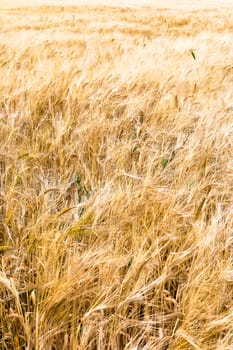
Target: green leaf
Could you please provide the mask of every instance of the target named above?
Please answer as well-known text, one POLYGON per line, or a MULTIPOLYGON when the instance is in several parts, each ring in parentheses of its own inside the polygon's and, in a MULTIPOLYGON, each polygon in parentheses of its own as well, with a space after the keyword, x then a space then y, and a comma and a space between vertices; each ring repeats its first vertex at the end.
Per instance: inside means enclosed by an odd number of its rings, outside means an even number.
POLYGON ((133 261, 133 257, 131 257, 128 262, 127 267, 130 268, 130 266, 131 266, 133 261))
POLYGON ((196 56, 193 50, 191 50, 191 54, 194 60, 196 60, 196 56))
POLYGON ((81 186, 82 188, 82 182, 80 173, 78 172, 76 175, 76 182, 80 189, 81 186))
POLYGON ((137 152, 137 150, 139 146, 137 145, 135 145, 132 149, 131 151, 133 154, 136 150, 137 152))
POLYGON ((190 181, 189 186, 190 187, 191 187, 195 184, 195 180, 191 180, 193 181, 190 181))
POLYGON ((165 169, 168 163, 168 160, 166 159, 162 159, 162 162, 161 162, 163 170, 165 169))

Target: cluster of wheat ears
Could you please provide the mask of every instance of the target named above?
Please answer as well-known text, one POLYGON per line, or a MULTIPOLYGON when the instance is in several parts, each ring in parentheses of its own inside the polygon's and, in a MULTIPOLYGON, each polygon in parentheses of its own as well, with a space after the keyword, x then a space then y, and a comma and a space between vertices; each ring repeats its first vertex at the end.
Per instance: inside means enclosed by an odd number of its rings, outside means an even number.
POLYGON ((99 6, 1 8, 0 16, 0 349, 13 350, 95 350, 193 350, 233 350, 233 38, 233 7, 218 6, 206 9, 161 7, 127 8, 99 6))

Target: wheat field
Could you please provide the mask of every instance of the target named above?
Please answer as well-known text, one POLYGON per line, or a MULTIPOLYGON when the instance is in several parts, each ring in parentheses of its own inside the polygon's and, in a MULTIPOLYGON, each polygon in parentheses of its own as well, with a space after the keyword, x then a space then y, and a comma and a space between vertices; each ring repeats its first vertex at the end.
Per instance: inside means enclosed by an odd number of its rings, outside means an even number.
POLYGON ((115 3, 99 5, 87 4, 62 5, 35 3, 31 8, 26 2, 2 1, 0 8, 0 269, 0 349, 11 350, 95 350, 233 350, 233 20, 233 5, 223 1, 201 2, 185 1, 154 4, 134 2, 129 7, 115 3))

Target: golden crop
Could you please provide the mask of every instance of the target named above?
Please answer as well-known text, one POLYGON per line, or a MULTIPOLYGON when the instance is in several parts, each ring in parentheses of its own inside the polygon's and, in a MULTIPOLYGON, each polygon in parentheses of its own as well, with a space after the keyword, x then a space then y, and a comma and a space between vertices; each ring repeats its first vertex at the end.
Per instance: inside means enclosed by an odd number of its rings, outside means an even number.
POLYGON ((51 350, 124 350, 231 350, 233 341, 233 78, 233 5, 214 2, 214 5, 188 4, 152 6, 54 6, 12 7, 3 0, 0 12, 0 297, 0 349, 51 350))

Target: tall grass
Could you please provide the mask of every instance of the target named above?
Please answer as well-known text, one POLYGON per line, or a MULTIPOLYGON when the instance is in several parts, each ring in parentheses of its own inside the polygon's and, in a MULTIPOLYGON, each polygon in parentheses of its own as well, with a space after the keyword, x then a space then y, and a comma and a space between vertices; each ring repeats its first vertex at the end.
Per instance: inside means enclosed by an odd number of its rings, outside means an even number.
POLYGON ((175 9, 96 7, 35 7, 1 10, 0 57, 0 245, 1 262, 0 283, 0 349, 53 350, 68 349, 129 350, 138 349, 177 350, 206 349, 231 350, 233 342, 233 269, 232 263, 233 201, 233 59, 232 8, 203 10, 175 9))

